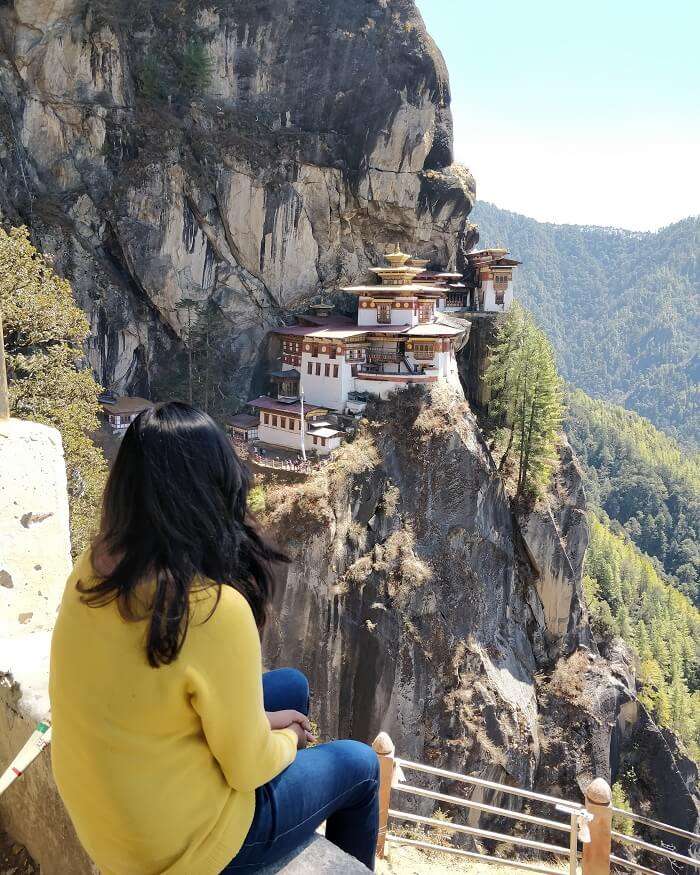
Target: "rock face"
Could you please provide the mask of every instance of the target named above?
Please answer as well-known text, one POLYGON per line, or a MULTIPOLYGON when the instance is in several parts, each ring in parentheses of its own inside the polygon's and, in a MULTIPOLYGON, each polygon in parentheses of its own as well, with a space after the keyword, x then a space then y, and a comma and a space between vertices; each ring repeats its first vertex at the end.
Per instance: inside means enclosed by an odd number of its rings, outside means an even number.
POLYGON ((284 859, 273 865, 260 870, 260 875, 313 875, 324 873, 338 873, 338 875, 358 875, 369 872, 367 867, 345 853, 321 836, 316 836, 303 848, 294 852, 284 859))
MULTIPOLYGON (((652 751, 660 773, 639 761, 638 809, 660 819, 697 826, 697 778, 689 760, 660 734, 636 700, 633 664, 627 651, 599 655, 588 624, 581 587, 583 559, 588 535, 580 473, 568 445, 560 447, 560 466, 549 494, 534 507, 514 514, 473 414, 461 396, 439 386, 428 393, 406 390, 372 408, 355 442, 346 446, 324 471, 300 485, 267 483, 266 523, 283 544, 290 545, 292 562, 276 597, 275 613, 264 642, 267 664, 302 666, 311 680, 314 716, 324 737, 352 737, 370 742, 381 729, 390 733, 400 756, 505 783, 532 787, 577 801, 594 776, 616 781, 640 748, 652 751)), ((512 798, 496 799, 495 804, 513 804, 512 798)), ((471 810, 471 822, 484 817, 471 810)))
MULTIPOLYGON (((324 734, 371 740, 381 728, 389 732, 403 756, 497 779, 532 786, 539 753, 535 684, 537 635, 548 635, 544 606, 527 576, 533 573, 519 540, 509 502, 470 409, 462 397, 440 386, 429 394, 407 390, 370 412, 370 421, 354 444, 348 445, 328 470, 302 486, 270 493, 270 524, 286 544, 291 539, 294 561, 277 599, 277 622, 268 631, 266 647, 269 662, 299 664, 308 670, 315 696, 315 715, 324 734)), ((560 646, 576 647, 577 629, 560 633, 560 646)))
POLYGON ((89 358, 105 386, 147 393, 171 352, 177 350, 196 303, 209 302, 225 327, 223 344, 230 355, 229 394, 245 397, 258 345, 265 330, 320 289, 332 288, 361 276, 389 242, 399 241, 442 264, 453 262, 458 237, 476 239, 466 219, 474 199, 474 182, 466 170, 453 166, 449 84, 443 59, 427 33, 413 0, 365 0, 356 4, 334 0, 236 0, 223 4, 168 0, 60 0, 16 0, 0 5, 0 88, 3 97, 0 130, 0 214, 7 221, 28 223, 43 250, 54 255, 57 268, 68 276, 93 326, 89 358))

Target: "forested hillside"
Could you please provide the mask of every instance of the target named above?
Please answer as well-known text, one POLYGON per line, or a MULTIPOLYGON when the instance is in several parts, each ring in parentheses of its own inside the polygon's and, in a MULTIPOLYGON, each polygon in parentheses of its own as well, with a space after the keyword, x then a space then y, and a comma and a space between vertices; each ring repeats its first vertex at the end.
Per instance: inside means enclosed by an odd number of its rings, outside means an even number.
POLYGON ((480 226, 481 246, 505 245, 524 262, 517 274, 516 296, 531 310, 554 344, 560 371, 568 381, 596 397, 606 398, 638 412, 686 445, 700 445, 698 330, 700 311, 698 300, 698 253, 700 249, 700 218, 689 218, 654 233, 635 233, 606 228, 542 223, 479 201, 470 217, 480 226))
POLYGON ((606 402, 593 400, 580 390, 570 392, 565 425, 569 439, 584 470, 589 500, 592 505, 601 507, 610 518, 619 522, 633 542, 644 552, 658 560, 672 583, 698 606, 700 597, 700 457, 685 450, 646 420, 635 413, 606 402))
POLYGON ((639 696, 661 725, 673 727, 696 760, 700 753, 700 682, 698 656, 700 649, 700 614, 686 597, 664 582, 650 561, 625 537, 611 531, 602 521, 592 518, 590 544, 586 558, 584 586, 596 631, 602 638, 619 634, 637 653, 640 659, 639 696))

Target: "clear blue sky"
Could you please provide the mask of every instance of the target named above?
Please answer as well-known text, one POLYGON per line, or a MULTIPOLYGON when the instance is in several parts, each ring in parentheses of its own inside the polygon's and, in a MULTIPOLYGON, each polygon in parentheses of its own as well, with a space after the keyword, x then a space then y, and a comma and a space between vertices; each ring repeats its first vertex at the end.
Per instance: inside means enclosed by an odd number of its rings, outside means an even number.
POLYGON ((641 230, 653 229, 700 211, 700 0, 479 0, 417 0, 429 30, 445 57, 450 75, 455 133, 455 159, 467 165, 476 177, 478 197, 544 221, 610 225, 641 230))

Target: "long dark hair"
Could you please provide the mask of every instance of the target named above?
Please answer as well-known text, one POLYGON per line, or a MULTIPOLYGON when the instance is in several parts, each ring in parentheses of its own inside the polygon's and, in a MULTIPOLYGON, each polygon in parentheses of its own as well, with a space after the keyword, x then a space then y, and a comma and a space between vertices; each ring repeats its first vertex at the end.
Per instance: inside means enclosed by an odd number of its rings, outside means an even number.
POLYGON ((145 581, 154 580, 146 649, 148 661, 154 667, 174 661, 183 645, 190 620, 190 592, 194 586, 216 586, 218 603, 223 585, 235 588, 246 598, 261 630, 272 593, 271 563, 288 561, 285 555, 264 541, 247 513, 247 499, 252 479, 223 432, 208 415, 182 402, 167 402, 142 412, 126 431, 104 493, 101 526, 92 548, 94 554, 108 555, 116 565, 92 587, 77 583, 84 601, 95 608, 116 600, 123 617, 129 620, 145 619, 137 608, 136 589, 145 581))

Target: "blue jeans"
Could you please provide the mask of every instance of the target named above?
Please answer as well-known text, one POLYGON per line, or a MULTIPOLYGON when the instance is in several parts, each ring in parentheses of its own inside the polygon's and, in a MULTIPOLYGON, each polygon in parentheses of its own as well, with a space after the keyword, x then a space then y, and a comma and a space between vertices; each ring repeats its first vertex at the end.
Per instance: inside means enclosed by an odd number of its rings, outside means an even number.
MULTIPOLYGON (((376 754, 366 745, 352 740, 341 740, 299 751, 294 762, 270 782, 257 789, 254 819, 241 850, 221 874, 240 871, 251 872, 277 861, 310 838, 321 823, 326 820, 326 838, 373 870, 378 827, 378 799, 379 769, 376 754)), ((309 714, 309 689, 306 677, 295 669, 280 669, 263 674, 264 699, 266 712, 292 709, 309 714)))

